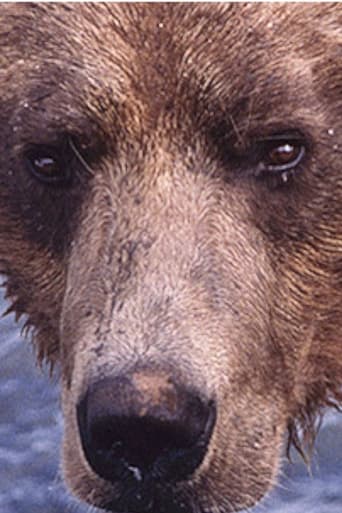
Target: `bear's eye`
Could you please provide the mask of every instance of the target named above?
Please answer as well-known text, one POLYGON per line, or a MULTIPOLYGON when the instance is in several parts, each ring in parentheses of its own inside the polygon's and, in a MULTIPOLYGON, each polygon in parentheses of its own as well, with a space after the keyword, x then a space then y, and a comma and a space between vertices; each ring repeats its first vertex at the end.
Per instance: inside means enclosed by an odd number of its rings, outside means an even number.
POLYGON ((302 160, 305 154, 305 145, 302 139, 298 138, 290 138, 287 136, 272 136, 259 141, 258 142, 258 153, 259 153, 257 170, 258 174, 273 173, 283 173, 293 170, 302 160))
POLYGON ((62 151, 59 153, 57 149, 45 146, 39 146, 32 148, 26 153, 25 158, 26 164, 28 169, 34 177, 47 184, 55 184, 64 185, 69 183, 71 177, 69 167, 64 156, 62 151))

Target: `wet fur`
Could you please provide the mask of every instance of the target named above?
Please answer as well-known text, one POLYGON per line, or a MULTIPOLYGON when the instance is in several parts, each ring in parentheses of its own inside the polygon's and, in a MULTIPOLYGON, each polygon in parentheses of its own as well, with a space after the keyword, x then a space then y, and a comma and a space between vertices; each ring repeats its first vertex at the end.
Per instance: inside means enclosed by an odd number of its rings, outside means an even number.
POLYGON ((66 429, 64 456, 65 477, 76 494, 88 501, 104 507, 115 490, 92 474, 80 452, 74 416, 75 404, 91 380, 141 364, 165 366, 164 352, 172 368, 179 364, 180 374, 207 396, 216 398, 221 415, 206 460, 192 484, 176 490, 193 511, 233 511, 253 504, 274 484, 283 436, 288 428, 289 438, 301 451, 312 444, 319 417, 327 406, 338 406, 342 400, 342 124, 341 4, 171 5, 2 5, 0 16, 0 262, 13 312, 27 315, 27 327, 31 327, 39 361, 60 364, 66 429), (305 161, 286 184, 257 178, 247 157, 252 141, 267 133, 298 130, 308 143, 305 161), (66 148, 74 177, 73 186, 67 189, 44 186, 28 173, 23 154, 34 143, 66 148), (226 448, 227 432, 233 441, 226 448), (304 447, 297 433, 303 432, 304 447))

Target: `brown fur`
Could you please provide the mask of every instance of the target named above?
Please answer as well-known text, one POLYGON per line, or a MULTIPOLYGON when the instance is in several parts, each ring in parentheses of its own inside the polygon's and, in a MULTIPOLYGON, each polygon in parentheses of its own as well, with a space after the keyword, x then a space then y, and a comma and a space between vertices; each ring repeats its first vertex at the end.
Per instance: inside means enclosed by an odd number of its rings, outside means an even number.
POLYGON ((309 443, 314 436, 316 420, 327 405, 337 405, 342 399, 342 138, 342 4, 130 5, 25 5, 2 5, 0 12, 0 262, 15 313, 28 315, 27 325, 32 328, 39 358, 61 366, 65 428, 63 468, 70 489, 84 500, 104 508, 121 492, 94 474, 82 454, 76 423, 75 406, 91 381, 100 377, 130 371, 139 365, 177 369, 183 381, 215 400, 219 412, 207 456, 191 480, 176 485, 168 492, 189 506, 186 512, 231 512, 254 504, 274 483, 286 428, 299 447, 298 427, 309 443), (253 141, 269 133, 299 131, 306 143, 306 158, 285 184, 256 176, 249 158, 253 141), (22 156, 33 143, 59 147, 68 142, 74 181, 67 189, 44 185, 29 174, 22 156))

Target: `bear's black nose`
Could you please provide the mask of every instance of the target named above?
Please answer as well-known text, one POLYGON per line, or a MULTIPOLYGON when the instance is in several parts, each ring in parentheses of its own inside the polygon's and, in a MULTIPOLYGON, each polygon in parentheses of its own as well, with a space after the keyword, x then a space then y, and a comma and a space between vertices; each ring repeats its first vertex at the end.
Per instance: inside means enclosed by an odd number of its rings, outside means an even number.
POLYGON ((216 412, 213 403, 202 399, 194 392, 173 382, 169 375, 142 371, 125 377, 106 378, 92 385, 77 407, 77 415, 81 441, 86 458, 96 474, 111 482, 132 480, 137 482, 180 481, 192 474, 204 458, 215 422, 216 412))

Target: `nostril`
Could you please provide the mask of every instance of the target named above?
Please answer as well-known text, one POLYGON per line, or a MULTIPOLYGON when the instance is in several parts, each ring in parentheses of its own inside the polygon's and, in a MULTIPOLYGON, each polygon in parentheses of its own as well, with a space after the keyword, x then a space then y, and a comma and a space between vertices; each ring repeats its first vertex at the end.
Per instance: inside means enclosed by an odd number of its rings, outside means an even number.
POLYGON ((81 439, 85 455, 94 471, 106 480, 113 481, 130 477, 140 481, 146 474, 158 480, 180 480, 185 478, 199 466, 205 454, 215 422, 216 411, 213 403, 205 402, 197 395, 181 387, 168 384, 168 401, 159 401, 166 396, 158 390, 158 401, 155 400, 157 390, 149 391, 145 389, 143 394, 133 388, 132 382, 125 378, 118 383, 119 377, 112 380, 105 380, 92 387, 78 406, 77 413, 81 439))
MULTIPOLYGON (((207 448, 214 426, 216 418, 216 411, 213 401, 205 404, 198 398, 191 398, 192 405, 182 419, 180 423, 171 424, 165 437, 164 442, 159 446, 160 450, 157 457, 154 462, 153 471, 153 475, 159 479, 173 481, 179 481, 185 479, 194 472, 201 463, 205 455, 207 448)), ((156 434, 156 438, 161 435, 156 434)), ((163 441, 163 437, 158 439, 163 441)))

